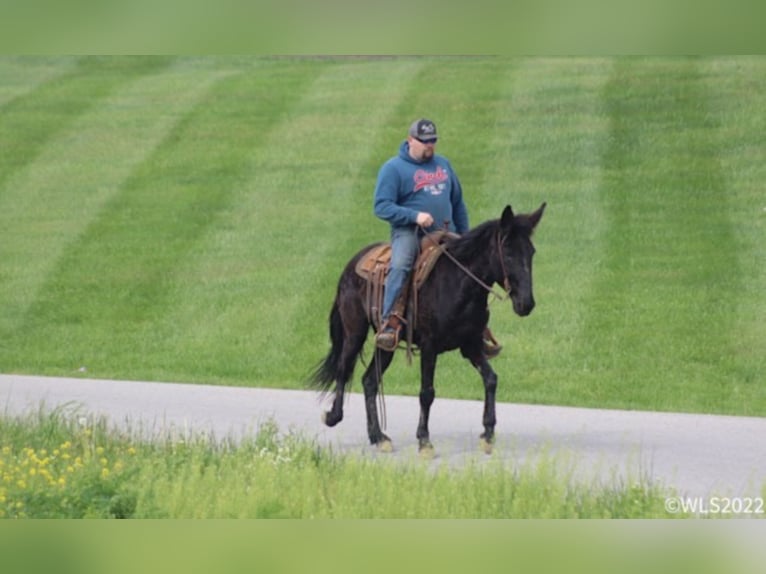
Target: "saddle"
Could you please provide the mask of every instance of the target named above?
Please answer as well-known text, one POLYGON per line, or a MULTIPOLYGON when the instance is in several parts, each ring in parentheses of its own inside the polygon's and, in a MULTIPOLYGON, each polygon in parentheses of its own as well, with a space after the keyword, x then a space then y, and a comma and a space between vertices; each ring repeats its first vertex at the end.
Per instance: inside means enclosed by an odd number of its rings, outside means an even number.
MULTIPOLYGON (((421 240, 420 251, 412 270, 408 283, 403 290, 403 302, 407 309, 408 340, 410 340, 414 324, 413 318, 417 316, 417 298, 418 292, 427 279, 436 262, 444 251, 444 244, 448 239, 460 237, 456 233, 442 230, 426 234, 421 240)), ((355 267, 356 273, 367 281, 367 296, 365 302, 365 310, 369 319, 377 329, 380 327, 384 286, 391 258, 391 244, 387 242, 375 245, 360 258, 355 267)), ((405 314, 404 309, 399 308, 398 313, 402 318, 405 314)))

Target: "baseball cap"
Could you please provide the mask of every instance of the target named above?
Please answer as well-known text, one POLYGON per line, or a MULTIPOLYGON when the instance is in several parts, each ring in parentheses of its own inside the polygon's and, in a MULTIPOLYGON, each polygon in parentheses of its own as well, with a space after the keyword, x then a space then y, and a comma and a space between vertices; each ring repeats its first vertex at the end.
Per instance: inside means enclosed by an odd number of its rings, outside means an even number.
POLYGON ((413 122, 409 130, 408 134, 413 137, 422 141, 427 141, 434 140, 438 138, 435 124, 431 121, 425 118, 421 118, 413 122))

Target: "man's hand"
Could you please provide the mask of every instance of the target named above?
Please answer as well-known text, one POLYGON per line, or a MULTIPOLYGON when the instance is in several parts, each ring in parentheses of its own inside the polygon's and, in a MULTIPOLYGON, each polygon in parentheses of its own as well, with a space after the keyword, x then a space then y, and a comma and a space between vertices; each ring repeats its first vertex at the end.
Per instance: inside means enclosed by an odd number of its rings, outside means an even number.
POLYGON ((427 228, 431 226, 434 222, 433 218, 430 213, 424 212, 419 212, 416 220, 418 225, 422 227, 427 228))

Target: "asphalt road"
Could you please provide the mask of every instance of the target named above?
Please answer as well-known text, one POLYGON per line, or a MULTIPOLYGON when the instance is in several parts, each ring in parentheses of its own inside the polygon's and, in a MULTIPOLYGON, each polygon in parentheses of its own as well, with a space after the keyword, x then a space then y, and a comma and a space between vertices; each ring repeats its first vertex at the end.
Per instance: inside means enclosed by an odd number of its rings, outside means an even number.
POLYGON ((219 438, 238 438, 257 431, 259 425, 272 419, 282 432, 295 431, 339 451, 422 464, 442 465, 487 464, 499 459, 510 465, 533 464, 538 456, 559 456, 562 464, 584 478, 601 477, 607 484, 616 479, 636 480, 640 475, 677 490, 679 495, 696 496, 761 497, 766 476, 766 418, 740 417, 591 409, 513 404, 497 404, 496 450, 490 457, 478 451, 483 402, 438 398, 438 394, 431 411, 430 434, 438 456, 428 464, 418 460, 415 431, 420 411, 416 397, 386 396, 387 432, 395 444, 393 454, 378 453, 367 441, 363 397, 358 392, 348 395, 344 420, 332 430, 320 423, 320 413, 330 405, 313 392, 184 384, 0 375, 0 408, 7 416, 66 405, 84 414, 108 417, 115 425, 153 436, 168 432, 181 433, 204 432, 219 438))

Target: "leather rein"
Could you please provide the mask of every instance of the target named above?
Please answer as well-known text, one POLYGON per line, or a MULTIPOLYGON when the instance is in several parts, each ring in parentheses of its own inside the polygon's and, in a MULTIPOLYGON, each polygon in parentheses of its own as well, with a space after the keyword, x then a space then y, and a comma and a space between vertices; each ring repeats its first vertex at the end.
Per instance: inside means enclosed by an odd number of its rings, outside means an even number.
POLYGON ((503 284, 505 292, 502 296, 498 295, 490 285, 488 285, 478 277, 466 266, 459 261, 447 250, 445 245, 439 245, 431 238, 423 227, 419 226, 433 244, 443 252, 453 263, 490 294, 501 301, 509 297, 511 290, 510 282, 503 255, 503 251, 502 246, 506 236, 501 234, 499 229, 495 235, 497 250, 503 275, 503 284))

